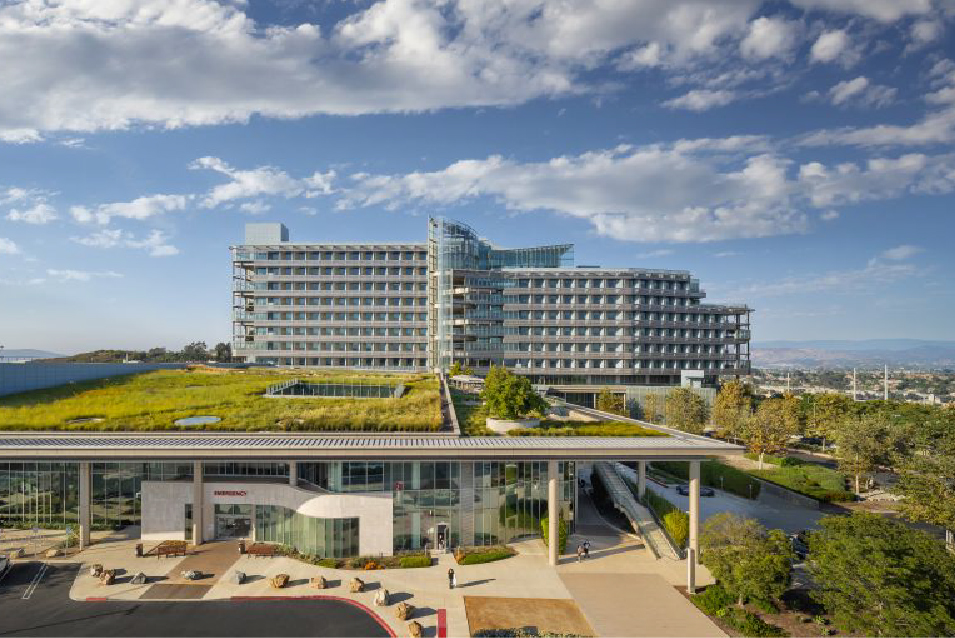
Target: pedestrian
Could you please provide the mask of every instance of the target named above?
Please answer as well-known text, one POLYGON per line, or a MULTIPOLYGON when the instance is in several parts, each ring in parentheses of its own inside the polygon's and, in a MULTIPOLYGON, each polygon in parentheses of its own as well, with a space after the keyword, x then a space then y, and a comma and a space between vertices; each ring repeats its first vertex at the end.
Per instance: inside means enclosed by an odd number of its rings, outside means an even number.
POLYGON ((577 562, 580 563, 582 559, 583 550, 582 546, 578 543, 576 554, 577 552, 577 562))
POLYGON ((454 568, 450 568, 448 572, 449 585, 449 589, 454 589, 455 583, 456 582, 455 577, 455 573, 453 569, 454 568))
POLYGON ((590 559, 589 558, 590 546, 590 542, 589 540, 585 540, 583 546, 584 554, 584 558, 590 559))

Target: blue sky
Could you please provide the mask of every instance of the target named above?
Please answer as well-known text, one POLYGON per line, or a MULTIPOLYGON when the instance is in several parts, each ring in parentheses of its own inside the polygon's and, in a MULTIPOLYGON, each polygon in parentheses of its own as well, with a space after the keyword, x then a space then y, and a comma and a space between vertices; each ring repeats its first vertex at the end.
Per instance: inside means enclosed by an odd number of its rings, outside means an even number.
POLYGON ((955 4, 938 0, 628 0, 524 0, 215 2, 211 0, 31 0, 0 4, 0 283, 0 345, 71 352, 97 348, 179 347, 190 340, 221 341, 231 336, 229 243, 239 243, 248 221, 283 221, 295 240, 424 240, 428 214, 460 218, 502 246, 574 242, 578 264, 691 269, 713 302, 745 302, 754 307, 753 339, 952 338, 955 208, 955 4))

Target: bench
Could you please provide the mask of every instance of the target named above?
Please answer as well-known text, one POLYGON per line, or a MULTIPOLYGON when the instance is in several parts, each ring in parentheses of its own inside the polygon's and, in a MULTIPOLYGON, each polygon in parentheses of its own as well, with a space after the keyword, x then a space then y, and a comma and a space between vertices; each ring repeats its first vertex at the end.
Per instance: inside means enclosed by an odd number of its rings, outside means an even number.
POLYGON ((170 541, 163 541, 156 546, 141 554, 137 550, 137 555, 148 556, 166 557, 173 556, 185 556, 187 552, 187 545, 186 541, 181 541, 174 540, 170 541))
POLYGON ((246 548, 246 554, 250 556, 259 557, 275 557, 278 553, 278 548, 276 545, 261 543, 254 543, 246 548))

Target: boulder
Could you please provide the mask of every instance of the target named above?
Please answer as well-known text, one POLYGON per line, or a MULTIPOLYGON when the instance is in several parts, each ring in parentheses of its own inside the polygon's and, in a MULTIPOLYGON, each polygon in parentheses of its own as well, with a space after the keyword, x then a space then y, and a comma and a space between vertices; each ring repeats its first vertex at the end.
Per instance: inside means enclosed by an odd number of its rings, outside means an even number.
POLYGON ((414 616, 415 608, 414 606, 405 602, 402 602, 397 605, 396 610, 396 617, 400 620, 409 620, 414 616))
POLYGON ((16 548, 9 551, 9 558, 14 559, 18 559, 22 558, 24 554, 24 550, 21 548, 16 548))
POLYGON ((198 580, 201 576, 201 572, 198 570, 185 570, 181 572, 181 577, 187 580, 198 580))
POLYGON ((104 570, 103 565, 101 564, 94 564, 90 566, 90 575, 94 577, 100 577, 104 570))
POLYGON ((390 600, 390 596, 387 589, 381 588, 383 589, 379 589, 375 595, 374 602, 376 606, 387 606, 390 600))
POLYGON ((277 574, 271 578, 271 585, 273 588, 280 589, 285 587, 289 584, 290 576, 287 574, 277 574))
POLYGON ((101 575, 100 578, 102 585, 113 585, 115 582, 115 570, 104 570, 101 575))
POLYGON ((310 584, 312 588, 319 589, 326 589, 328 585, 326 579, 322 575, 315 577, 310 578, 310 584))
POLYGON ((46 550, 45 554, 46 558, 55 558, 61 555, 60 550, 56 548, 51 548, 46 550))
POLYGON ((364 591, 365 582, 358 578, 353 578, 349 583, 349 591, 352 593, 360 593, 364 591))
POLYGON ((135 585, 143 585, 147 583, 147 577, 143 572, 139 572, 133 576, 130 582, 135 585))
POLYGON ((421 624, 416 621, 411 621, 408 626, 409 635, 413 638, 421 638, 423 629, 421 624))
POLYGON ((246 575, 244 572, 236 570, 238 571, 233 572, 232 577, 232 582, 237 585, 241 585, 245 583, 246 579, 246 575))

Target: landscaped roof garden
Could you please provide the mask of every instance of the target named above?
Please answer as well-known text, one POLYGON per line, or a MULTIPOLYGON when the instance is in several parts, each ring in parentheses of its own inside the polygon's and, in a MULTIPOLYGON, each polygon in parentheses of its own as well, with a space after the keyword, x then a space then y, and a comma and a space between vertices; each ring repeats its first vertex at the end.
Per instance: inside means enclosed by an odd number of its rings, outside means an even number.
POLYGON ((228 370, 196 367, 186 370, 158 371, 83 382, 0 397, 0 430, 86 430, 90 431, 145 430, 307 431, 436 432, 442 427, 439 381, 431 374, 319 373, 310 374, 297 371, 228 370), (293 400, 270 399, 264 396, 268 388, 290 380, 313 384, 359 385, 405 387, 399 398, 340 397, 330 398, 297 397, 293 400), (196 417, 209 417, 198 421, 175 422, 196 417))

